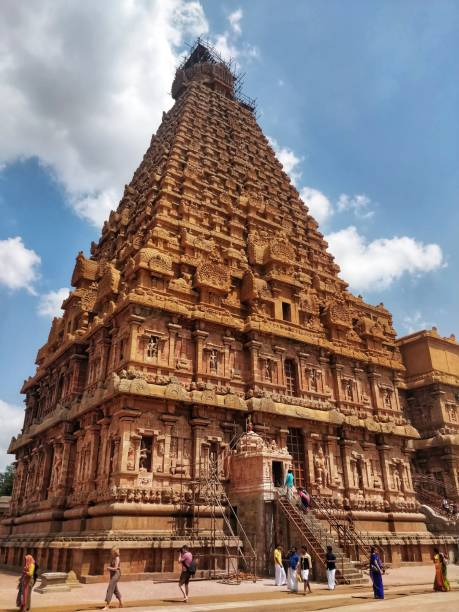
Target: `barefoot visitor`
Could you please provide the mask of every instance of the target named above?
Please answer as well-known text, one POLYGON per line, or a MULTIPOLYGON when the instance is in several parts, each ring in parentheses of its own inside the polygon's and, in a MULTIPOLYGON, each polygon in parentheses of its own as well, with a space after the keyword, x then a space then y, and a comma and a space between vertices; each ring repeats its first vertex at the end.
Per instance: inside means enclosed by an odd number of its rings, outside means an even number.
POLYGON ((187 546, 183 546, 180 551, 179 559, 182 569, 179 580, 179 587, 182 593, 184 602, 187 602, 189 593, 189 582, 191 578, 196 572, 196 565, 192 554, 189 550, 187 546))
POLYGON ((370 577, 372 581, 374 596, 375 599, 384 599, 384 590, 382 578, 382 574, 384 573, 384 567, 376 549, 373 545, 371 548, 370 563, 370 577))
POLYGON ((20 612, 24 612, 31 609, 31 594, 35 580, 35 568, 36 566, 35 561, 32 555, 29 554, 24 557, 24 564, 18 587, 18 592, 16 605, 20 610, 20 612))
POLYGON ((114 594, 118 600, 120 609, 123 606, 121 593, 118 588, 118 583, 121 577, 120 558, 120 553, 118 548, 112 548, 111 555, 110 564, 107 568, 109 572, 109 584, 108 586, 105 600, 106 604, 103 610, 109 610, 110 604, 114 594))

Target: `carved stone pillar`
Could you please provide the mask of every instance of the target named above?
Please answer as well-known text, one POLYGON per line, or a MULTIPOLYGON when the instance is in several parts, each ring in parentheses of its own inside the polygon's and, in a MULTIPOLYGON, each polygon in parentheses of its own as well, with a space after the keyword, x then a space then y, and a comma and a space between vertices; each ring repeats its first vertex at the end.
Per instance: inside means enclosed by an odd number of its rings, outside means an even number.
POLYGON ((353 369, 355 383, 355 387, 356 393, 355 401, 362 404, 362 397, 364 392, 362 380, 362 375, 365 371, 363 369, 357 366, 354 366, 353 369))
POLYGON ((339 405, 344 398, 341 383, 341 373, 343 369, 343 365, 338 362, 335 359, 330 365, 333 380, 334 394, 335 398, 339 405))
POLYGON ((126 348, 125 360, 129 361, 137 358, 139 330, 140 326, 144 323, 144 318, 133 314, 132 313, 129 319, 130 323, 130 340, 129 344, 126 348))
POLYGON ((224 359, 223 374, 224 378, 231 378, 231 373, 230 369, 231 369, 230 359, 231 355, 230 353, 235 339, 231 336, 223 336, 224 352, 224 359))
POLYGON ((252 339, 245 344, 245 346, 250 352, 250 373, 249 384, 255 384, 260 378, 258 370, 258 365, 259 351, 262 346, 262 343, 256 340, 252 339))
POLYGON ((100 446, 99 459, 96 474, 97 483, 99 487, 107 482, 109 455, 110 457, 109 447, 108 432, 111 420, 106 416, 97 422, 100 426, 100 446))
POLYGON ((128 470, 128 464, 130 460, 129 456, 131 444, 131 436, 134 432, 132 430, 133 424, 141 414, 140 410, 132 408, 126 407, 114 414, 118 417, 119 427, 118 429, 120 438, 119 471, 124 475, 132 474, 133 470, 128 470))
POLYGON ((312 487, 315 483, 314 470, 314 456, 313 443, 310 431, 303 429, 304 452, 305 470, 305 475, 306 487, 311 493, 312 487))
POLYGON ((278 356, 278 377, 277 384, 284 387, 286 386, 284 362, 286 349, 280 346, 273 346, 274 353, 278 356))
POLYGON ((329 482, 330 487, 336 487, 336 481, 338 477, 338 471, 337 467, 335 463, 335 450, 338 437, 333 435, 326 434, 324 437, 326 448, 326 454, 328 458, 329 472, 330 484, 329 482))
POLYGON ((73 467, 72 472, 73 476, 75 469, 75 465, 72 466, 72 452, 74 449, 76 438, 75 436, 68 433, 64 435, 63 439, 62 462, 62 466, 60 478, 56 484, 57 489, 63 491, 64 493, 69 483, 70 468, 73 467))
POLYGON ((171 462, 171 442, 172 430, 176 423, 178 418, 174 415, 170 414, 163 414, 160 418, 164 423, 165 427, 164 444, 164 474, 170 474, 171 462))
POLYGON ((308 353, 300 352, 298 353, 299 367, 299 386, 301 394, 309 390, 309 386, 306 373, 305 372, 307 365, 307 361, 310 356, 308 353))
POLYGON ((91 446, 90 455, 90 474, 88 480, 91 486, 94 487, 96 483, 97 471, 100 457, 99 453, 100 447, 100 434, 101 426, 97 424, 92 425, 87 429, 90 433, 91 446))
POLYGON ((197 479, 200 475, 201 453, 201 446, 203 439, 205 430, 209 424, 209 420, 201 417, 195 417, 191 419, 192 435, 192 458, 191 473, 192 479, 197 479))
POLYGON ((398 412, 401 412, 400 397, 399 398, 398 388, 401 383, 402 383, 402 379, 401 376, 396 373, 395 373, 393 378, 394 392, 394 400, 395 406, 394 406, 398 412))
POLYGON ((182 328, 182 326, 174 323, 168 323, 167 326, 169 330, 169 345, 168 364, 171 369, 176 369, 176 355, 175 357, 176 349, 176 340, 178 334, 182 328))
POLYGON ((340 450, 343 469, 343 477, 344 493, 345 497, 349 500, 352 492, 355 488, 353 484, 353 480, 351 462, 351 451, 354 441, 342 438, 339 441, 340 450))
POLYGON ((390 501, 390 493, 391 489, 390 485, 390 481, 389 462, 390 458, 388 454, 391 449, 390 446, 381 441, 377 447, 380 462, 383 485, 384 491, 384 496, 386 500, 390 501))
POLYGON ((368 372, 368 379, 370 384, 370 388, 372 407, 373 411, 377 411, 381 408, 380 397, 378 386, 378 380, 382 377, 379 373, 375 371, 374 367, 369 367, 368 372))
POLYGON ((120 470, 121 462, 121 455, 120 451, 121 437, 117 434, 112 440, 114 444, 112 459, 110 469, 110 477, 117 477, 120 470))
POLYGON ((52 473, 54 454, 54 450, 52 445, 48 445, 43 448, 43 462, 41 466, 41 473, 39 489, 39 499, 46 499, 52 473))
POLYGON ((208 336, 207 332, 200 330, 195 330, 192 335, 195 343, 194 375, 196 382, 200 381, 204 373, 203 364, 203 348, 205 340, 208 336))

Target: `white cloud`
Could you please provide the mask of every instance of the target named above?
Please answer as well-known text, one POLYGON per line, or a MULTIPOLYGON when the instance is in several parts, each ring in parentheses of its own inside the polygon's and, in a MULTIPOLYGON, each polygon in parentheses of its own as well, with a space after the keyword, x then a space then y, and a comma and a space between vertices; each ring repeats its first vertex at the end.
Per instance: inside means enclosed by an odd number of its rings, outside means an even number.
POLYGON ((41 262, 41 258, 34 250, 26 248, 21 237, 17 237, 0 240, 0 285, 3 285, 12 290, 25 289, 34 295, 35 293, 33 286, 34 282, 38 279, 39 275, 38 269, 41 262))
POLYGON ((406 315, 402 317, 402 325, 407 335, 420 330, 429 329, 433 326, 427 322, 419 310, 410 315, 406 315))
POLYGON ((372 291, 385 289, 389 287, 404 274, 408 274, 416 276, 438 269, 444 265, 442 250, 437 244, 424 244, 408 236, 376 239, 369 243, 364 236, 360 235, 354 225, 326 236, 330 251, 335 257, 341 269, 342 277, 349 283, 352 290, 372 291))
POLYGON ((329 199, 320 191, 306 186, 301 189, 300 194, 301 197, 309 209, 310 214, 319 224, 324 223, 330 218, 333 213, 333 206, 329 199))
POLYGON ((79 216, 98 227, 102 226, 104 222, 108 217, 111 210, 119 198, 119 194, 116 189, 109 188, 95 195, 81 196, 76 195, 71 197, 70 200, 74 209, 79 216))
POLYGON ((352 211, 356 217, 364 219, 372 217, 374 215, 374 211, 369 209, 372 203, 370 198, 364 194, 359 194, 352 196, 343 193, 339 197, 337 203, 337 208, 338 212, 352 211))
POLYGON ((76 213, 99 226, 110 208, 116 207, 124 186, 141 160, 152 133, 160 122, 162 112, 173 104, 169 93, 178 58, 178 49, 184 42, 209 31, 201 3, 188 0, 158 0, 144 1, 122 0, 118 2, 82 0, 76 3, 24 0, 7 3, 3 8, 0 23, 0 145, 0 163, 12 163, 18 159, 37 156, 63 186, 76 213))
POLYGON ((241 43, 239 40, 242 34, 242 30, 241 23, 244 12, 240 8, 228 15, 228 21, 230 28, 212 39, 212 44, 225 61, 234 60, 236 67, 239 67, 238 59, 244 58, 247 60, 258 58, 259 54, 258 48, 245 41, 241 43))
POLYGON ((233 12, 228 16, 228 20, 233 31, 239 36, 242 32, 240 23, 241 21, 243 16, 243 12, 241 8, 239 8, 233 12))
POLYGON ((276 155, 276 156, 282 165, 284 170, 290 177, 294 185, 296 186, 301 178, 302 174, 299 166, 303 159, 302 157, 298 157, 293 150, 287 147, 282 147, 275 139, 268 137, 268 140, 276 155))
POLYGON ((69 295, 69 288, 61 288, 56 291, 51 291, 45 294, 41 295, 39 301, 37 309, 38 314, 42 316, 55 317, 60 317, 63 313, 61 307, 62 303, 69 295))
POLYGON ((0 422, 2 425, 0 429, 0 471, 4 471, 5 467, 14 461, 14 455, 7 455, 7 450, 11 440, 12 436, 17 436, 23 426, 24 412, 22 408, 8 403, 0 399, 0 422))

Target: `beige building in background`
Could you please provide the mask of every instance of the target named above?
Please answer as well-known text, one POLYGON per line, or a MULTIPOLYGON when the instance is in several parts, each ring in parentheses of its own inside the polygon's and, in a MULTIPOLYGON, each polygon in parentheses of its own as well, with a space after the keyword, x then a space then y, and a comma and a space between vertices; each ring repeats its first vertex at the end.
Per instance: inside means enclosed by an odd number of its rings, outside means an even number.
POLYGON ((443 484, 447 498, 457 503, 459 502, 459 345, 453 336, 446 338, 440 336, 435 327, 430 330, 421 331, 402 338, 397 342, 406 370, 405 382, 406 386, 407 414, 410 421, 420 433, 420 438, 414 442, 415 453, 413 463, 417 472, 424 475, 430 475, 443 484))

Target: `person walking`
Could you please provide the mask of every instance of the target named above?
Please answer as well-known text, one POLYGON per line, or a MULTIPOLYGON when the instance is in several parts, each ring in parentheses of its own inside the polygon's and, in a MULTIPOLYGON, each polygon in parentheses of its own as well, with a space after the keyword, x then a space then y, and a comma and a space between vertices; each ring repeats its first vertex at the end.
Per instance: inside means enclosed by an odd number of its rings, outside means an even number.
POLYGON ((35 570, 36 564, 33 555, 27 554, 24 559, 24 563, 22 572, 18 586, 18 593, 16 603, 21 612, 25 612, 31 609, 31 594, 35 580, 35 570))
POLYGON ((110 577, 105 599, 106 604, 103 610, 109 610, 111 601, 114 595, 118 600, 120 609, 122 606, 123 608, 122 597, 118 587, 118 582, 121 576, 120 557, 120 550, 115 546, 111 551, 110 565, 107 567, 110 577))
POLYGON ((300 558, 295 547, 293 547, 289 559, 288 576, 288 580, 287 584, 289 592, 298 592, 298 579, 297 575, 299 562, 300 558))
POLYGON ((282 553, 282 547, 277 544, 274 551, 274 558, 275 580, 275 586, 282 586, 286 584, 286 576, 285 571, 283 566, 282 553))
POLYGON ((327 546, 326 559, 326 570, 328 586, 328 590, 334 590, 336 585, 335 579, 336 567, 336 557, 333 551, 332 546, 327 546))
POLYGON ((310 575, 312 568, 312 560, 305 546, 302 546, 301 551, 300 565, 301 577, 304 587, 304 596, 307 590, 311 593, 311 589, 309 579, 310 581, 310 575))
POLYGON ((183 595, 183 601, 186 602, 188 601, 189 589, 189 582, 191 578, 196 572, 196 565, 193 559, 193 555, 185 544, 180 550, 179 558, 179 562, 182 566, 182 571, 180 575, 179 582, 179 587, 183 595))
POLYGON ((370 550, 370 577, 372 582, 374 595, 374 599, 384 599, 384 590, 382 578, 382 574, 384 573, 384 567, 379 555, 376 549, 373 545, 370 550))
POLYGON ((438 548, 434 548, 434 558, 433 560, 435 568, 435 572, 433 588, 434 591, 440 591, 445 592, 450 590, 450 585, 447 576, 447 562, 445 556, 440 552, 438 548))
POLYGON ((292 500, 293 495, 294 477, 293 472, 290 468, 286 476, 285 483, 287 497, 289 501, 292 500))

